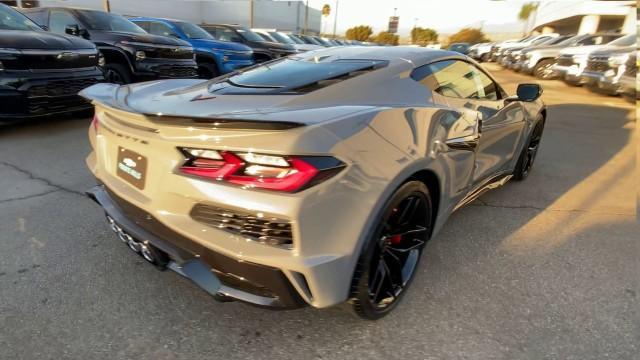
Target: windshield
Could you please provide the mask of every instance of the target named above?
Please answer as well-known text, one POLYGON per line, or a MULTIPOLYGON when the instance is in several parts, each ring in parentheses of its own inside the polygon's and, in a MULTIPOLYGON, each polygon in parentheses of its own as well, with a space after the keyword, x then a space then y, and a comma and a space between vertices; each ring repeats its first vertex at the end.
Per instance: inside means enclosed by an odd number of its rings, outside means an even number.
POLYGON ((249 41, 261 42, 265 42, 266 40, 261 37, 257 34, 250 30, 246 28, 239 27, 234 29, 246 40, 249 41))
POLYGON ((194 24, 185 22, 175 22, 175 25, 184 33, 187 38, 192 39, 214 39, 214 37, 210 34, 200 27, 194 24))
POLYGON ((98 11, 84 10, 78 12, 80 18, 86 26, 88 30, 103 31, 110 31, 143 34, 147 33, 144 30, 134 23, 119 15, 98 11))
POLYGON ((571 35, 563 35, 565 36, 561 36, 554 38, 552 38, 540 44, 540 45, 544 44, 545 45, 554 45, 558 44, 563 43, 568 40, 574 37, 571 35))
POLYGON ((10 8, 0 4, 0 30, 13 30, 36 31, 41 31, 44 29, 41 28, 28 18, 22 14, 10 8))
POLYGON ((631 34, 622 37, 609 43, 608 44, 608 45, 615 46, 631 46, 636 44, 636 34, 631 34))
POLYGON ((274 38, 276 40, 281 43, 288 44, 296 44, 295 42, 288 37, 277 32, 268 32, 270 36, 274 38))
POLYGON ((293 34, 290 34, 285 36, 289 37, 292 41, 293 41, 298 44, 307 44, 297 36, 293 34))

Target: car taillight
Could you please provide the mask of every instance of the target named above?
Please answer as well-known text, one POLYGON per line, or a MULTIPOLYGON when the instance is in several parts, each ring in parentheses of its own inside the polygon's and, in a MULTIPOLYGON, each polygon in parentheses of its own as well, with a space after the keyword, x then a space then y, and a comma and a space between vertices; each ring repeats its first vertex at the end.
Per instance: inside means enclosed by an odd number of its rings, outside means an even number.
POLYGON ((249 188, 256 188, 286 192, 296 192, 314 185, 331 177, 344 168, 345 164, 333 157, 321 156, 281 156, 241 152, 221 151, 206 149, 180 148, 181 152, 187 157, 187 161, 180 167, 180 171, 183 173, 225 182, 249 188))

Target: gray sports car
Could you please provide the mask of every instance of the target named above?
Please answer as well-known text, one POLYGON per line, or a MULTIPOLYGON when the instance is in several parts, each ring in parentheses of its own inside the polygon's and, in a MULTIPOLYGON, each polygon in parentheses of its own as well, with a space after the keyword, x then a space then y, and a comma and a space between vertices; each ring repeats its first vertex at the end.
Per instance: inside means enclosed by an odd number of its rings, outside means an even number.
POLYGON ((81 93, 94 102, 96 111, 89 134, 93 150, 86 162, 100 184, 87 193, 105 210, 110 227, 135 251, 160 268, 171 268, 187 277, 220 300, 237 300, 268 307, 291 308, 307 305, 322 308, 349 301, 359 315, 374 320, 392 311, 409 286, 427 241, 436 235, 452 212, 477 198, 484 191, 504 184, 510 179, 523 180, 531 170, 542 136, 546 115, 539 85, 523 83, 512 97, 479 65, 464 55, 448 51, 397 47, 337 47, 283 58, 211 80, 167 80, 128 85, 98 84, 81 93))

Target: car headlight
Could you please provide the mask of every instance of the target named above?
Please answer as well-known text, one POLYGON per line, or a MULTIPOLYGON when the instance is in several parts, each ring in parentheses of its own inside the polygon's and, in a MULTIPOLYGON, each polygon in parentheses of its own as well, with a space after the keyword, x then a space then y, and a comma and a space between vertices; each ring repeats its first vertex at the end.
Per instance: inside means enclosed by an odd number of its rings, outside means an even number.
POLYGON ((145 59, 146 57, 146 53, 143 51, 139 50, 135 52, 135 57, 137 61, 141 61, 145 59))
POLYGON ((608 60, 608 62, 609 66, 614 67, 618 67, 624 64, 625 64, 629 57, 629 54, 623 54, 619 55, 611 56, 608 60))
POLYGON ((4 70, 4 66, 1 60, 0 63, 0 71, 3 71, 4 70))
POLYGON ((229 59, 229 55, 223 55, 222 59, 224 63, 225 62, 228 62, 230 58, 229 59))
POLYGON ((103 54, 100 52, 98 55, 98 64, 100 67, 104 67, 106 65, 106 61, 103 54))
POLYGON ((17 56, 21 54, 21 51, 17 49, 9 48, 0 48, 0 71, 5 71, 5 67, 1 60, 16 60, 17 56))

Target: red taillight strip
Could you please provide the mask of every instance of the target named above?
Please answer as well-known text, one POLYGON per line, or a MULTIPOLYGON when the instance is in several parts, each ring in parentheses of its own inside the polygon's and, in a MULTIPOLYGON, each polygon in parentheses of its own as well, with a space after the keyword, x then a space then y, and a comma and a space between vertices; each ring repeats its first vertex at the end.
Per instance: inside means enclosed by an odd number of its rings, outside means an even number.
POLYGON ((195 156, 187 149, 183 147, 182 152, 189 160, 179 169, 183 173, 229 183, 249 188, 256 188, 286 192, 295 192, 322 181, 328 179, 344 167, 343 163, 333 157, 285 157, 289 167, 273 166, 264 165, 264 163, 246 161, 230 151, 217 151, 222 159, 207 158, 195 156), (245 169, 254 165, 258 165, 275 170, 282 170, 283 177, 270 177, 263 175, 246 174, 245 169))
POLYGON ((304 185, 318 173, 318 169, 300 159, 292 158, 287 160, 297 172, 294 173, 283 178, 265 178, 243 175, 230 175, 226 180, 233 184, 256 187, 287 192, 294 192, 304 185))

